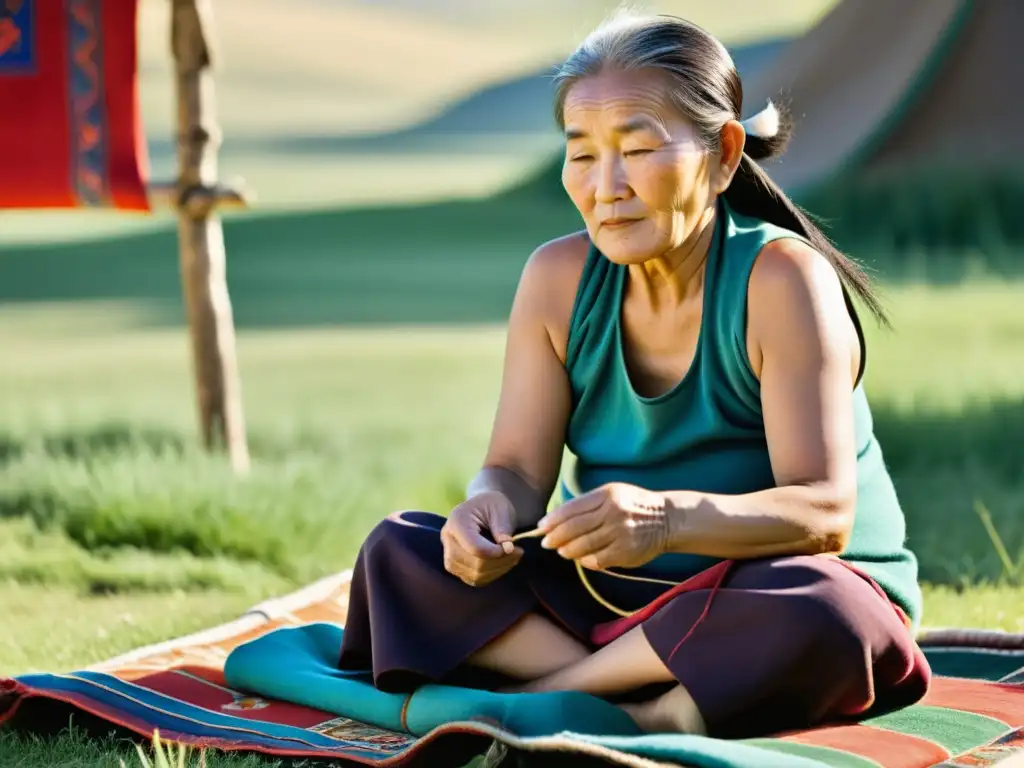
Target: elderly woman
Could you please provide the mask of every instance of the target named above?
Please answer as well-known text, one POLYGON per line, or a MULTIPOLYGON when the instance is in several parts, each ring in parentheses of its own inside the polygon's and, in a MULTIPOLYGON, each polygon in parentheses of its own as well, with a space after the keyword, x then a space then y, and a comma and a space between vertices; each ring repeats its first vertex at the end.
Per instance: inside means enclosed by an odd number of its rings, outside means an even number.
POLYGON ((556 117, 565 134, 564 185, 586 228, 540 246, 525 264, 509 319, 504 375, 489 450, 463 501, 446 518, 421 512, 403 512, 378 524, 357 558, 340 666, 372 670, 378 688, 399 692, 430 681, 464 681, 488 671, 505 691, 578 690, 614 700, 645 730, 747 736, 876 713, 911 704, 924 696, 931 675, 912 637, 921 612, 916 559, 905 547, 905 521, 875 436, 863 385, 866 342, 849 292, 884 320, 867 279, 771 181, 756 161, 779 154, 789 130, 784 117, 771 105, 744 124, 740 77, 723 45, 699 28, 674 17, 620 15, 593 32, 561 67, 556 79, 556 117), (558 482, 565 447, 573 461, 558 482), (548 506, 557 484, 561 503, 548 506))

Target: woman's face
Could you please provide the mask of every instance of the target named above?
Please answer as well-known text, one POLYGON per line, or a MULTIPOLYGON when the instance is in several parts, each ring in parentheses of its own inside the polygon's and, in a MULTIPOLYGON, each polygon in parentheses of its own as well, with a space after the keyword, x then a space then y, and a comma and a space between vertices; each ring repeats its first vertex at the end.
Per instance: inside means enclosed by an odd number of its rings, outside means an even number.
POLYGON ((722 185, 723 170, 720 157, 704 150, 694 124, 677 112, 668 99, 664 74, 649 71, 607 72, 585 78, 570 87, 563 110, 567 144, 562 177, 564 187, 584 219, 591 240, 609 260, 623 264, 637 264, 669 256, 691 239, 722 185))

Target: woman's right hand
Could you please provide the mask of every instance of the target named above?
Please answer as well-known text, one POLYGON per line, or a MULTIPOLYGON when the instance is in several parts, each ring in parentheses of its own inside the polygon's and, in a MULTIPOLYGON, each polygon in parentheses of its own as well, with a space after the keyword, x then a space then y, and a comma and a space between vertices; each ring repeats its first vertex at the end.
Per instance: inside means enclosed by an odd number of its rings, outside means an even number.
POLYGON ((483 586, 494 581, 512 569, 522 557, 524 551, 510 542, 515 528, 515 513, 512 503, 505 495, 497 491, 487 491, 473 496, 453 509, 441 531, 445 569, 470 586, 483 586), (488 532, 493 540, 486 538, 488 532))

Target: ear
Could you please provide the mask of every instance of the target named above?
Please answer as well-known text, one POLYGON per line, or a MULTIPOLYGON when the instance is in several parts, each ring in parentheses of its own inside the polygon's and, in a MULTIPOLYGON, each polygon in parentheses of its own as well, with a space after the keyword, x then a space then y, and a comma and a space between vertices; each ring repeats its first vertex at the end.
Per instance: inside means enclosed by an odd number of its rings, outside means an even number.
POLYGON ((712 179, 716 194, 723 194, 730 184, 738 169, 742 159, 746 136, 745 129, 737 120, 730 120, 723 126, 720 136, 720 150, 713 158, 712 179))

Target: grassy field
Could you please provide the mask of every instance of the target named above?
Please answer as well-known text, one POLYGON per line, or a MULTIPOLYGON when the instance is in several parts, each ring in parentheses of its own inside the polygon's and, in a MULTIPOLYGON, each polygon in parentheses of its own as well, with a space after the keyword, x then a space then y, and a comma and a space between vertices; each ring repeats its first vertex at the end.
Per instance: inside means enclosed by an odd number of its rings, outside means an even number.
MULTIPOLYGON (((362 537, 380 516, 402 506, 447 510, 480 460, 488 432, 500 371, 503 329, 476 322, 431 326, 252 329, 241 333, 240 348, 247 416, 255 466, 252 476, 240 481, 196 449, 186 335, 177 327, 128 329, 139 314, 110 303, 49 313, 49 328, 34 320, 46 307, 8 308, 0 316, 7 338, 0 386, 0 579, 75 588, 88 593, 133 590, 248 589, 253 600, 349 565, 362 537)), ((1004 569, 972 506, 979 499, 989 507, 1012 555, 1024 545, 1021 432, 1024 428, 1024 326, 1017 285, 980 284, 965 288, 893 288, 888 292, 896 333, 872 332, 868 376, 879 435, 906 505, 912 544, 920 555, 924 579, 950 585, 1000 577, 1004 569)), ((365 267, 382 285, 388 283, 388 259, 365 267)), ((504 296, 482 296, 500 313, 504 296)), ((12 662, 0 657, 0 671, 10 671, 12 662)))

